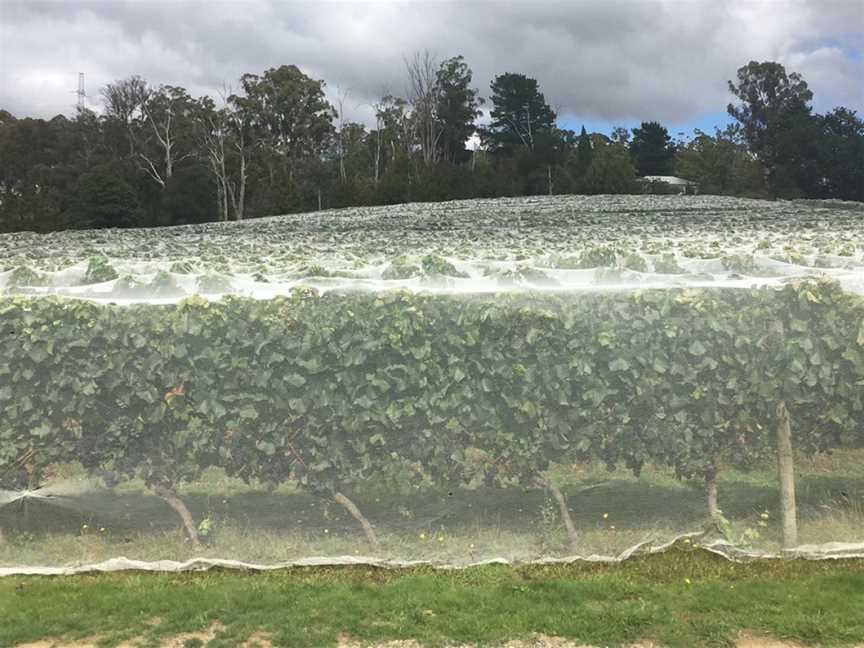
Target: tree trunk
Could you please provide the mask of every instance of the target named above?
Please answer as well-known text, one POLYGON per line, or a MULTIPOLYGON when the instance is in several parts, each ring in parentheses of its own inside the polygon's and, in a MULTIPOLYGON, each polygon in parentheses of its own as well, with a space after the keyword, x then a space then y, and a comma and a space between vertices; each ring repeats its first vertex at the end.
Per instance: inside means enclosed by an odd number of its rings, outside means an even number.
POLYGON ((372 549, 376 552, 380 550, 380 545, 374 530, 371 524, 354 503, 346 496, 340 492, 336 492, 334 496, 335 501, 347 509, 350 514, 359 522, 363 529, 367 539, 372 549))
POLYGON ((225 207, 228 205, 224 195, 224 185, 221 178, 217 176, 216 181, 217 212, 219 221, 223 221, 224 217, 225 207))
POLYGON ((240 166, 240 180, 239 199, 238 204, 235 208, 235 216, 237 220, 243 220, 245 211, 245 199, 247 175, 246 172, 246 163, 245 152, 241 155, 240 166))
POLYGON ((340 139, 339 148, 340 146, 339 155, 339 160, 340 182, 346 182, 347 177, 344 160, 344 148, 341 133, 340 134, 340 139))
POLYGON ((797 531, 797 510, 794 477, 794 461, 792 444, 790 415, 785 402, 781 400, 777 407, 777 462, 780 487, 781 512, 783 528, 783 542, 784 548, 792 548, 798 544, 797 531))
POLYGON ((717 473, 717 465, 716 458, 705 472, 705 479, 709 517, 713 519, 719 515, 720 511, 718 504, 717 473))
POLYGON ((171 142, 170 137, 166 132, 167 141, 165 157, 165 174, 166 184, 172 178, 173 174, 173 159, 171 151, 171 142))
POLYGON ((221 205, 222 211, 220 217, 221 220, 227 222, 230 217, 230 207, 228 187, 228 183, 229 181, 225 163, 224 150, 220 156, 220 173, 221 205))
POLYGON ((197 530, 190 512, 183 501, 177 495, 172 489, 156 485, 153 489, 155 493, 169 505, 180 517, 187 535, 191 543, 196 547, 200 547, 200 541, 197 530))
POLYGON ((376 151, 374 161, 374 185, 377 187, 379 180, 380 159, 381 153, 381 145, 380 130, 380 126, 378 126, 376 134, 376 151))
POLYGON ((560 514, 566 528, 571 549, 574 553, 578 553, 577 532, 570 513, 566 498, 562 491, 548 479, 544 477, 540 477, 537 482, 543 487, 549 490, 558 504, 560 514))

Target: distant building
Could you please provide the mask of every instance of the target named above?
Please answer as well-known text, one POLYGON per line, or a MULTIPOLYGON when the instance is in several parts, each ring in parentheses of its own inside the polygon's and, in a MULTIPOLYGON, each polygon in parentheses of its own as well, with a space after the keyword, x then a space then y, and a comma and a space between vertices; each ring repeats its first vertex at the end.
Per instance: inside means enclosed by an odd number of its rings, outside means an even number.
POLYGON ((642 185, 643 193, 663 193, 698 194, 698 183, 674 176, 667 176, 656 175, 640 177, 636 180, 642 185))

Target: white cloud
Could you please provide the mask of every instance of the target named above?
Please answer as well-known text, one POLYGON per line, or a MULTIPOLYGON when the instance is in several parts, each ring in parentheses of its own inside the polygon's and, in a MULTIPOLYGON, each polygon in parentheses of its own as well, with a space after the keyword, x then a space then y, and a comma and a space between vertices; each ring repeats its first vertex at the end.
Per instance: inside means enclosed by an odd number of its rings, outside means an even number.
POLYGON ((861 111, 864 82, 864 3, 826 0, 764 2, 693 0, 562 2, 291 2, 269 1, 199 2, 140 0, 136 2, 57 2, 0 0, 0 106, 20 115, 48 116, 72 110, 78 71, 85 71, 91 102, 97 102, 100 85, 137 73, 152 82, 182 85, 195 94, 216 94, 225 82, 234 83, 240 75, 291 62, 328 83, 328 96, 335 98, 336 86, 351 93, 344 106, 350 118, 369 120, 372 102, 383 92, 402 93, 405 86, 402 56, 427 47, 440 57, 463 54, 475 73, 475 84, 485 96, 493 75, 510 70, 536 76, 549 101, 562 115, 597 120, 656 119, 678 123, 701 113, 722 110, 729 98, 725 83, 748 60, 777 60, 802 73, 815 93, 818 110, 841 103, 861 111))

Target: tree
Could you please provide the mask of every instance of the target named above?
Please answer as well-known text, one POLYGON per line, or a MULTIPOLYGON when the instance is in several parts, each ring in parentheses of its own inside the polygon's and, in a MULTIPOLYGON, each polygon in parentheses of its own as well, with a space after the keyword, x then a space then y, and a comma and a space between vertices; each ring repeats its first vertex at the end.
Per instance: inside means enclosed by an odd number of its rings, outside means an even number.
POLYGON ((145 173, 164 190, 171 179, 178 164, 194 154, 193 127, 196 104, 185 89, 177 86, 162 86, 148 95, 141 108, 144 123, 132 124, 135 155, 145 173))
POLYGON ((115 119, 127 127, 136 119, 141 117, 142 110, 151 93, 146 81, 139 76, 135 75, 107 85, 99 91, 102 97, 106 117, 115 119))
POLYGON ((727 195, 745 195, 755 197, 765 196, 766 189, 760 165, 738 135, 738 128, 731 126, 722 131, 717 128, 714 137, 697 129, 693 139, 677 151, 676 164, 678 175, 684 178, 698 183, 700 193, 727 195))
POLYGON ((123 179, 105 172, 94 172, 81 175, 71 199, 71 203, 64 215, 65 224, 70 228, 85 229, 112 227, 129 227, 141 224, 141 214, 137 197, 132 189, 123 179))
POLYGON ((214 179, 206 167, 199 163, 182 169, 173 175, 169 181, 163 194, 162 207, 162 216, 167 224, 188 224, 212 221, 217 212, 217 193, 214 186, 214 179))
POLYGON ((24 229, 39 231, 63 228, 61 216, 63 205, 73 191, 82 169, 82 161, 78 151, 73 125, 65 116, 58 116, 48 120, 26 118, 13 120, 10 115, 0 127, 0 229, 11 231, 24 229))
MULTIPOLYGON (((118 142, 121 138, 126 144, 126 155, 135 156, 135 143, 133 135, 133 125, 136 120, 143 120, 143 108, 152 91, 148 86, 146 81, 139 76, 135 75, 104 86, 100 91, 103 100, 104 112, 108 128, 116 133, 118 142)), ((121 155, 119 147, 117 153, 121 155)))
POLYGON ((345 128, 346 124, 345 120, 344 103, 348 96, 348 91, 337 88, 338 96, 335 111, 338 122, 335 135, 336 153, 339 166, 339 179, 343 184, 347 179, 347 174, 345 166, 346 149, 345 134, 345 128))
POLYGON ((440 88, 438 84, 437 75, 438 63, 428 50, 421 53, 416 53, 412 59, 405 61, 409 81, 408 99, 412 108, 411 117, 416 137, 424 164, 428 166, 435 164, 439 157, 439 146, 443 131, 437 115, 440 88))
POLYGON ((838 107, 824 115, 816 117, 818 132, 817 140, 818 148, 816 153, 818 170, 817 175, 820 181, 820 194, 826 197, 864 201, 864 120, 857 116, 856 111, 842 107, 838 107))
POLYGON ((612 142, 618 143, 624 146, 628 146, 631 138, 630 132, 627 128, 618 126, 620 127, 614 127, 611 133, 610 138, 612 142))
POLYGON ((343 207, 369 204, 371 196, 374 156, 374 142, 370 142, 372 136, 367 131, 364 125, 353 122, 341 122, 337 133, 324 155, 324 166, 321 170, 326 196, 322 196, 322 207, 343 207))
POLYGON ((371 143, 374 166, 374 184, 377 186, 383 174, 389 165, 399 159, 410 158, 412 145, 411 134, 411 126, 407 113, 407 101, 401 98, 388 94, 383 97, 373 106, 376 112, 376 128, 370 135, 369 139, 371 143))
POLYGON ((249 120, 240 104, 243 103, 233 94, 223 99, 225 105, 217 110, 209 97, 204 97, 199 100, 199 108, 196 115, 197 126, 196 131, 202 158, 206 160, 215 181, 218 220, 229 220, 232 211, 235 220, 243 220, 245 214, 246 190, 249 173, 249 120))
POLYGON ((254 136, 251 125, 251 117, 236 95, 231 95, 228 100, 228 104, 224 109, 224 114, 229 126, 231 135, 230 142, 229 162, 234 160, 235 178, 232 182, 229 178, 226 183, 228 194, 233 206, 236 220, 244 220, 246 213, 246 203, 247 183, 249 176, 248 168, 254 145, 254 136))
POLYGON ((491 124, 481 132, 484 143, 494 151, 498 151, 511 155, 519 148, 533 149, 539 132, 553 130, 556 118, 556 114, 546 102, 544 95, 539 91, 538 82, 534 79, 518 73, 506 73, 496 77, 491 84, 492 96, 491 124))
POLYGON ((215 182, 216 194, 216 207, 217 219, 221 221, 229 221, 228 181, 226 163, 226 141, 228 137, 228 123, 223 110, 217 111, 210 97, 204 97, 199 100, 199 108, 196 115, 196 134, 201 152, 201 157, 205 160, 215 182))
POLYGON ((591 181, 591 192, 599 194, 605 194, 632 193, 636 191, 635 170, 627 150, 620 144, 609 143, 608 145, 596 147, 593 152, 592 166, 590 171, 591 181))
POLYGON ((739 101, 738 106, 731 103, 727 106, 728 113, 740 123, 744 136, 752 151, 765 168, 769 187, 775 195, 797 195, 813 175, 807 168, 806 141, 810 134, 812 93, 801 76, 794 72, 787 75, 784 66, 775 62, 751 62, 737 71, 737 83, 728 81, 729 90, 739 101))
POLYGON ((237 96, 232 102, 248 119, 249 129, 256 142, 255 150, 267 172, 267 180, 271 197, 268 207, 278 209, 287 204, 276 196, 290 190, 296 173, 304 162, 319 154, 325 142, 333 131, 334 110, 324 97, 324 81, 309 78, 295 65, 284 65, 266 71, 263 75, 245 74, 240 78, 245 96, 237 96), (277 188, 277 179, 285 180, 282 184, 277 188))
POLYGON ((641 126, 633 129, 633 137, 629 147, 630 154, 637 172, 640 176, 653 175, 671 175, 673 171, 675 155, 675 147, 668 133, 667 129, 657 122, 642 122, 641 126))
POLYGON ((575 169, 576 180, 580 191, 585 190, 590 182, 590 173, 592 165, 593 153, 593 149, 591 140, 583 126, 579 136, 576 154, 575 169))
POLYGON ((524 148, 518 151, 515 158, 522 180, 522 192, 529 195, 568 193, 573 192, 573 181, 567 165, 568 158, 571 156, 575 141, 575 133, 569 130, 553 128, 539 130, 534 133, 534 145, 531 149, 524 148))
POLYGON ((197 104, 183 87, 164 85, 152 90, 140 76, 132 76, 107 85, 100 92, 103 98, 108 129, 110 133, 125 133, 128 149, 127 155, 163 191, 178 165, 184 160, 193 156, 196 150, 193 134, 197 104))
POLYGON ((469 159, 470 154, 465 147, 466 142, 476 130, 475 119, 481 115, 480 107, 484 101, 478 95, 478 91, 471 87, 472 72, 461 55, 443 61, 437 72, 438 100, 437 115, 441 128, 440 146, 443 158, 454 163, 463 163, 469 159))

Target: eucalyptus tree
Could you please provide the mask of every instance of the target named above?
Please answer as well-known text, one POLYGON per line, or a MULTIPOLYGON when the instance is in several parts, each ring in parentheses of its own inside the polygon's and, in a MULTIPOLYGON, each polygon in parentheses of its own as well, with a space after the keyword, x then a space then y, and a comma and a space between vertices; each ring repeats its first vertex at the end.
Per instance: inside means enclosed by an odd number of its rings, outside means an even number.
POLYGON ((368 142, 372 150, 373 164, 373 182, 377 185, 388 166, 398 160, 410 157, 412 150, 411 126, 408 113, 408 102, 403 98, 390 94, 386 94, 372 106, 375 111, 376 123, 375 128, 370 134, 368 142))
POLYGON ((408 80, 408 101, 411 107, 410 117, 414 132, 414 138, 419 149, 421 158, 426 168, 439 162, 441 154, 440 141, 444 132, 437 113, 439 106, 441 90, 437 79, 439 64, 432 54, 427 50, 415 53, 413 57, 405 61, 408 80))
POLYGON ((797 72, 787 73, 783 65, 775 62, 760 62, 752 61, 738 69, 736 81, 728 81, 729 90, 739 102, 727 106, 727 113, 739 122, 750 149, 764 166, 769 187, 774 194, 793 195, 801 192, 813 176, 808 170, 807 140, 812 137, 811 102, 813 94, 805 80, 797 72))
POLYGON ((246 213, 246 195, 250 172, 249 168, 252 143, 248 116, 240 105, 237 97, 232 94, 224 99, 224 105, 217 109, 212 99, 205 96, 198 100, 198 109, 196 113, 196 135, 200 151, 200 157, 205 160, 215 182, 217 191, 217 210, 220 220, 243 220, 246 213))
POLYGON ((232 103, 248 122, 248 129, 255 141, 254 150, 255 158, 266 171, 266 181, 273 201, 277 189, 291 190, 291 186, 277 187, 280 181, 293 185, 295 176, 310 159, 319 156, 324 144, 333 132, 334 109, 325 98, 323 81, 310 78, 295 65, 284 65, 266 70, 262 75, 244 74, 240 80, 244 95, 232 97, 232 103))
POLYGON ((453 163, 461 163, 467 161, 466 143, 476 130, 475 120, 482 114, 480 108, 484 102, 477 89, 472 88, 473 73, 462 55, 443 60, 436 73, 436 82, 438 89, 438 104, 436 110, 441 130, 440 144, 442 158, 453 163))
POLYGON ((99 90, 103 101, 104 112, 109 128, 115 128, 122 133, 127 146, 126 155, 135 156, 135 139, 133 135, 133 123, 143 119, 143 107, 152 91, 146 81, 139 76, 135 75, 108 84, 99 90))
POLYGON ((162 85, 150 94, 142 109, 146 123, 139 133, 137 153, 147 174, 164 189, 173 176, 177 167, 183 160, 193 157, 196 153, 193 131, 196 103, 183 87, 162 85))
POLYGON ((179 164, 196 153, 193 132, 196 109, 196 102, 183 87, 164 85, 152 89, 141 77, 133 76, 110 84, 101 89, 107 119, 127 132, 129 147, 129 154, 149 178, 164 190, 179 164))

